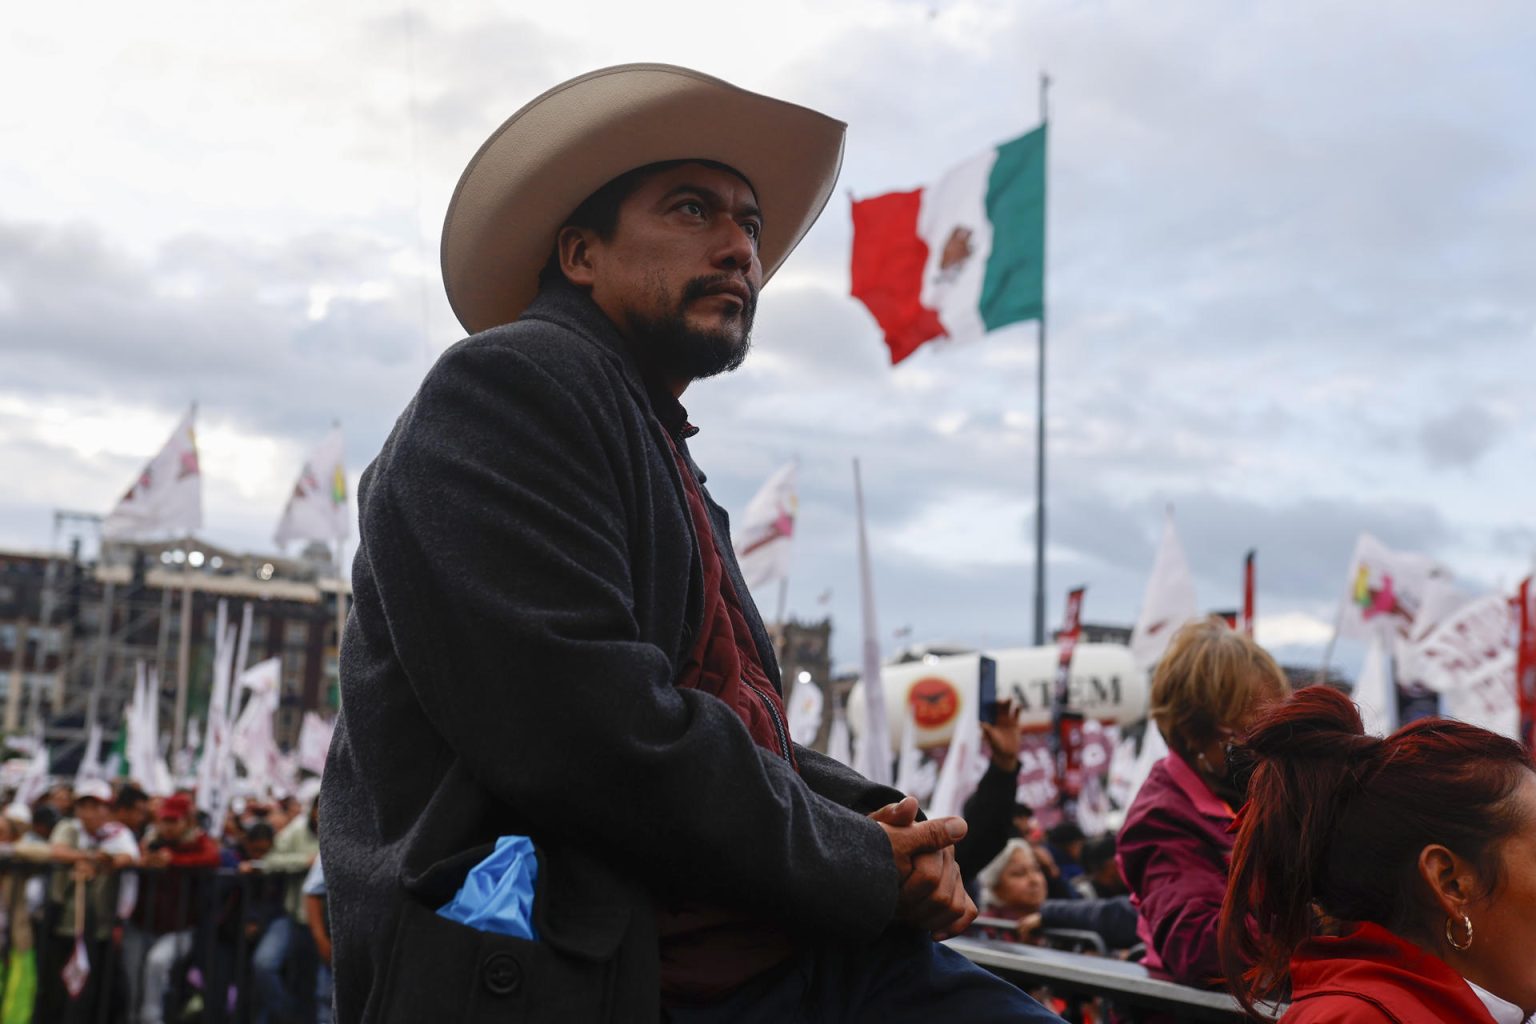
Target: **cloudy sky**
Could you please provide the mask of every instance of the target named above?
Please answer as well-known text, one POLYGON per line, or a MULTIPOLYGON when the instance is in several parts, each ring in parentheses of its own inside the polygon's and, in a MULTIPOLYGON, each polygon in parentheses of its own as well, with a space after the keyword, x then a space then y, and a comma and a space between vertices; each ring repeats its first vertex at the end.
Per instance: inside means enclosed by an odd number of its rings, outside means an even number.
POLYGON ((355 482, 433 358, 461 335, 443 297, 435 253, 444 210, 462 165, 504 117, 551 84, 596 67, 630 61, 678 62, 830 113, 850 123, 840 195, 760 302, 755 357, 733 377, 696 386, 686 397, 714 494, 734 510, 788 457, 801 460, 800 544, 788 596, 793 614, 834 617, 837 660, 851 667, 858 653, 851 459, 863 461, 883 635, 1000 646, 1028 642, 1032 612, 1035 327, 1028 325, 888 367, 875 323, 847 293, 848 199, 919 185, 961 159, 1035 125, 1039 72, 1053 76, 1049 251, 1049 618, 1057 619, 1067 587, 1086 582, 1089 620, 1129 623, 1137 611, 1166 505, 1173 505, 1204 606, 1235 606, 1243 551, 1259 549, 1260 639, 1294 660, 1315 659, 1327 637, 1354 539, 1361 530, 1444 559, 1471 590, 1514 585, 1536 554, 1536 134, 1536 12, 1521 2, 1236 5, 1223 2, 781 2, 774 5, 400 3, 92 3, 10 10, 0 56, 0 442, 0 547, 46 548, 55 507, 106 511, 193 400, 199 401, 208 540, 264 550, 303 453, 339 418, 355 482))

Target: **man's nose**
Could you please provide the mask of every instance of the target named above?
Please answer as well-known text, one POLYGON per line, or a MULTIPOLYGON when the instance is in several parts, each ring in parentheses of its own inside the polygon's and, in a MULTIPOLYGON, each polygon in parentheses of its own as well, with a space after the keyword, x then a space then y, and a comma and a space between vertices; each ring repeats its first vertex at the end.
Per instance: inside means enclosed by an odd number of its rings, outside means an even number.
POLYGON ((757 248, 755 242, 746 227, 731 220, 726 220, 721 230, 714 261, 717 266, 727 269, 751 269, 757 255, 757 248))

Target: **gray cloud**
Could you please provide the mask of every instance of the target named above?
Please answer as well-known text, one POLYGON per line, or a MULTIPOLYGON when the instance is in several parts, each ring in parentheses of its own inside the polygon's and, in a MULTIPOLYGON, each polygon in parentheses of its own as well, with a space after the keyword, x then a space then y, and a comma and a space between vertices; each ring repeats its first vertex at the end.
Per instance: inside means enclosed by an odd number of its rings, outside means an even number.
MULTIPOLYGON (((1395 547, 1520 559, 1533 548, 1526 527, 1485 522, 1482 507, 1533 508, 1527 467, 1536 433, 1527 403, 1536 310, 1528 279, 1536 258, 1536 140, 1519 128, 1536 118, 1536 72, 1520 45, 1536 25, 1528 5, 1497 1, 1466 13, 1416 1, 1396 6, 1393 17, 1313 1, 1248 9, 1209 1, 1148 5, 1116 0, 1092 5, 939 4, 923 22, 853 28, 823 48, 806 46, 742 82, 835 112, 851 124, 841 191, 760 307, 756 358, 732 378, 698 385, 685 398, 703 432, 695 445, 717 495, 736 510, 782 458, 801 457, 803 527, 790 606, 804 610, 832 586, 841 659, 857 651, 850 458, 863 458, 885 629, 910 622, 921 636, 979 643, 1023 642, 1030 619, 1030 566, 899 559, 877 542, 926 520, 947 497, 967 494, 1016 519, 994 534, 1028 540, 1033 489, 1033 327, 890 367, 869 316, 845 295, 849 228, 844 188, 861 195, 917 185, 978 148, 1033 126, 1036 70, 1047 61, 1054 77, 1050 273, 1051 618, 1066 584, 1088 581, 1090 618, 1130 621, 1146 580, 1164 503, 1172 501, 1205 603, 1233 604, 1242 552, 1258 547, 1262 607, 1327 611, 1357 532, 1367 528, 1395 547), (1455 468, 1459 487, 1447 490, 1435 473, 1455 468)), ((436 277, 400 269, 434 252, 436 220, 464 158, 517 106, 572 73, 634 56, 560 9, 452 26, 429 12, 371 18, 338 43, 329 68, 296 69, 314 89, 358 82, 329 104, 339 154, 403 168, 368 220, 274 223, 261 240, 209 232, 175 238, 147 255, 131 251, 105 209, 98 224, 25 224, 0 211, 0 334, 7 348, 0 396, 46 397, 65 407, 111 396, 175 413, 194 397, 251 433, 307 442, 340 416, 357 464, 376 449, 435 351, 452 338, 436 277)), ((0 509, 1 531, 25 514, 16 504, 0 509)), ((946 521, 934 529, 950 536, 976 525, 946 521)))
POLYGON ((1475 464, 1497 441, 1501 426, 1500 420, 1482 406, 1465 403, 1441 415, 1432 416, 1424 420, 1418 432, 1418 440, 1428 464, 1435 468, 1465 467, 1475 464))

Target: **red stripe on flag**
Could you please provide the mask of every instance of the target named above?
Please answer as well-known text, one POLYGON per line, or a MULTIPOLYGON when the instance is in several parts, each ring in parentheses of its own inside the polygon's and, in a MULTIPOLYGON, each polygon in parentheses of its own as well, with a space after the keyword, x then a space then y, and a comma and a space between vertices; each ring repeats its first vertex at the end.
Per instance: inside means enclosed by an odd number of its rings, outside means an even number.
POLYGON ((920 190, 891 193, 852 203, 852 215, 854 230, 851 267, 852 295, 862 301, 881 326, 894 366, 928 340, 947 335, 935 311, 921 306, 922 277, 930 251, 916 229, 922 194, 920 190))

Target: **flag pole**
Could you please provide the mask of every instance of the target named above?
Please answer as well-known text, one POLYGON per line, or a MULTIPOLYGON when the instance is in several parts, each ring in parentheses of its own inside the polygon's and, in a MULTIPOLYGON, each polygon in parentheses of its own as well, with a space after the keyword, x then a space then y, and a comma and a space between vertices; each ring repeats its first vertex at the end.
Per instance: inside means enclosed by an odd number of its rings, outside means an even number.
MULTIPOLYGON (((1046 339, 1045 268, 1042 260, 1041 277, 1041 306, 1037 326, 1037 446, 1036 475, 1037 481, 1034 616, 1034 646, 1043 646, 1045 642, 1045 442, 1045 399, 1046 339)), ((1039 83, 1040 122, 1043 128, 1048 122, 1048 102, 1049 76, 1042 70, 1039 83)), ((1046 204, 1042 196, 1042 254, 1045 248, 1046 204)), ((1042 173, 1042 189, 1048 176, 1042 173)))
POLYGON ((336 544, 336 614, 337 636, 336 645, 339 659, 347 612, 345 594, 343 586, 344 568, 344 539, 338 538, 336 544))
POLYGON ((192 537, 188 533, 184 545, 184 557, 181 564, 183 581, 180 614, 180 630, 178 640, 177 686, 174 710, 172 750, 180 750, 184 744, 189 680, 192 607, 192 577, 190 569, 190 553, 192 546, 192 537))
POLYGON ((1323 684, 1327 680, 1330 661, 1342 626, 1344 607, 1341 601, 1336 617, 1332 633, 1323 653, 1321 662, 1314 680, 1315 684, 1323 684))

